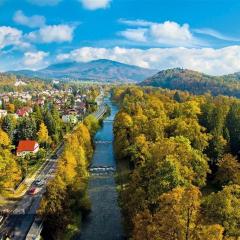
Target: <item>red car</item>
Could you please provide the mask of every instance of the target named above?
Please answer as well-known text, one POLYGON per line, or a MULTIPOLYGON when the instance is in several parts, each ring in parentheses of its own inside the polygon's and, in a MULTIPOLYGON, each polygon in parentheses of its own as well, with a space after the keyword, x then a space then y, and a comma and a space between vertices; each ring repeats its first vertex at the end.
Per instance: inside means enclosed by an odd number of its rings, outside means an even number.
POLYGON ((28 193, 30 195, 35 195, 37 191, 36 190, 38 189, 34 188, 31 188, 28 193))

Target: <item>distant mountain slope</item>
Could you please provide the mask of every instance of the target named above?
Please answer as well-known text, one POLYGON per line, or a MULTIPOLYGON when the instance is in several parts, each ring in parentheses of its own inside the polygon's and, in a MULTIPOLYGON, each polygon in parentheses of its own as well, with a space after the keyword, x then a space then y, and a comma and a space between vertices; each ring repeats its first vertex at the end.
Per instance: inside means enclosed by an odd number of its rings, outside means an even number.
POLYGON ((220 94, 224 95, 240 97, 240 74, 238 73, 222 76, 212 76, 195 71, 184 69, 179 68, 170 69, 161 71, 149 78, 148 78, 138 85, 145 86, 149 86, 167 88, 171 89, 186 90, 191 92, 195 94, 203 94, 210 91, 214 95, 220 95, 220 94))
POLYGON ((138 67, 137 66, 129 65, 105 59, 100 59, 102 60, 97 60, 85 63, 70 62, 66 63, 61 63, 49 66, 48 68, 37 71, 30 71, 26 70, 13 72, 11 73, 17 74, 34 77, 47 78, 71 79, 84 80, 91 80, 113 82, 139 82, 156 73, 156 70, 147 69, 138 67))

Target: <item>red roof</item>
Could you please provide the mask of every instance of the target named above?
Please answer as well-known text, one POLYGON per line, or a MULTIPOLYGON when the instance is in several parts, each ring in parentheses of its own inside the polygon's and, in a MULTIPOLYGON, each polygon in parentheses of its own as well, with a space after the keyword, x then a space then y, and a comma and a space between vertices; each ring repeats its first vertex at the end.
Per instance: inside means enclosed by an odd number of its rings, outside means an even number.
POLYGON ((21 140, 21 142, 20 140, 17 148, 17 152, 30 151, 34 151, 36 148, 37 147, 36 144, 38 145, 38 143, 36 141, 32 140, 21 140))
POLYGON ((31 111, 31 108, 25 107, 22 108, 17 110, 17 114, 20 116, 24 116, 31 111))

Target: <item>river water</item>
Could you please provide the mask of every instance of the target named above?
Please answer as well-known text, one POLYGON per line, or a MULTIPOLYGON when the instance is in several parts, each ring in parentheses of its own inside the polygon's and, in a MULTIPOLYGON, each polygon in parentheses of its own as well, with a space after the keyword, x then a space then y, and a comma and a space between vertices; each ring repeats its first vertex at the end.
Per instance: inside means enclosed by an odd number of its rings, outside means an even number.
MULTIPOLYGON (((121 215, 120 208, 118 207, 116 187, 114 176, 113 172, 103 172, 99 173, 96 171, 92 175, 89 181, 88 191, 92 205, 92 211, 82 225, 82 229, 81 236, 77 239, 82 240, 118 240, 122 239, 123 231, 121 221, 121 215)), ((113 151, 113 121, 116 114, 118 110, 117 106, 113 104, 109 99, 105 99, 105 103, 109 105, 111 109, 111 115, 105 119, 103 123, 103 127, 97 132, 95 139, 96 147, 91 166, 91 168, 95 168, 97 170, 100 167, 109 167, 116 168, 116 164, 113 151)))

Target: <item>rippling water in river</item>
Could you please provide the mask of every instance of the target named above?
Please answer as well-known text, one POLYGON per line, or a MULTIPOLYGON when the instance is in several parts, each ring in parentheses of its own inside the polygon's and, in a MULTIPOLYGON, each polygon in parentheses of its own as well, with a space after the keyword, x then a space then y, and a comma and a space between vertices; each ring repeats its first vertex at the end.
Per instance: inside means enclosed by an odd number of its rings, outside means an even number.
MULTIPOLYGON (((108 173, 104 174, 95 174, 90 178, 89 185, 88 189, 92 205, 92 211, 84 223, 83 223, 81 236, 78 237, 78 239, 83 240, 117 240, 122 239, 123 232, 121 222, 121 215, 119 207, 118 208, 116 187, 114 177, 112 173, 108 173)), ((111 116, 105 119, 103 124, 103 128, 99 130, 95 137, 96 147, 91 166, 95 169, 99 167, 115 167, 116 165, 113 152, 113 120, 118 110, 117 106, 113 105, 108 99, 104 101, 111 107, 111 116)))

